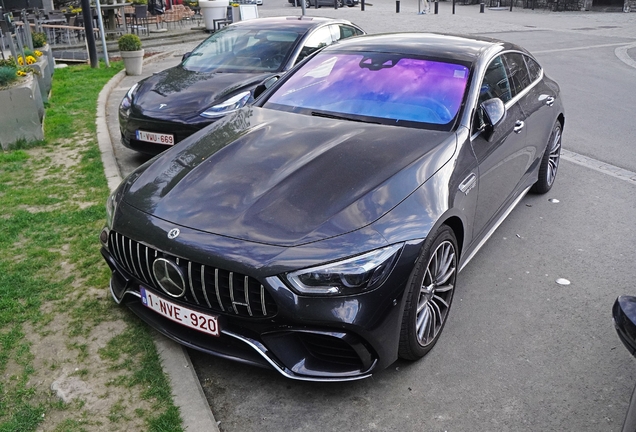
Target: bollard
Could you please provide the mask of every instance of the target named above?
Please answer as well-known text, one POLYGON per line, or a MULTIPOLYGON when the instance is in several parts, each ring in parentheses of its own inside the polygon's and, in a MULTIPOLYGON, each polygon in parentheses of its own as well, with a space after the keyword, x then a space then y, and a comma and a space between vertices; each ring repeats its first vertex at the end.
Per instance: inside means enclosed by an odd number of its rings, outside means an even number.
POLYGON ((512 13, 513 7, 513 0, 510 0, 510 10, 512 13))
POLYGON ((480 3, 480 13, 484 13, 484 9, 485 5, 482 1, 482 3, 480 3))
POLYGON ((396 0, 396 13, 399 13, 400 11, 400 1, 398 0, 396 0))
POLYGON ((334 0, 334 9, 336 9, 337 11, 338 7, 338 1, 340 0, 334 0))
POLYGON ((452 13, 454 16, 455 12, 455 0, 453 0, 452 3, 452 13))
POLYGON ((365 0, 361 0, 361 11, 365 11, 365 0))
POLYGON ((437 0, 435 2, 434 10, 434 14, 438 14, 438 9, 439 1, 437 0))

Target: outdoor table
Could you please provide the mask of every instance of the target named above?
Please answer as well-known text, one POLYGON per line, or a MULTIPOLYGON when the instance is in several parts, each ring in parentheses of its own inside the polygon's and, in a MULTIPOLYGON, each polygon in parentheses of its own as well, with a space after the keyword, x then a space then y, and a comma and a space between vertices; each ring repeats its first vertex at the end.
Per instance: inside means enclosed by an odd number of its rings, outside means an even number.
POLYGON ((107 15, 108 23, 108 29, 105 30, 106 32, 111 33, 117 32, 117 26, 116 13, 118 9, 121 10, 122 25, 124 34, 128 32, 127 27, 125 16, 124 7, 133 5, 130 3, 120 3, 118 4, 105 4, 107 5, 100 4, 101 10, 106 11, 107 15))

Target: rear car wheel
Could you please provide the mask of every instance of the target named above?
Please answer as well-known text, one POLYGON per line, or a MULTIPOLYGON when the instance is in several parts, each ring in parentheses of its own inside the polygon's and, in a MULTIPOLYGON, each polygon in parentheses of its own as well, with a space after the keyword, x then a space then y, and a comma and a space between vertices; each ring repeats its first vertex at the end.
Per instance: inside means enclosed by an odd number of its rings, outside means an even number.
POLYGON ((420 358, 430 351, 439 338, 445 324, 450 308, 453 297, 458 269, 457 242, 454 234, 450 227, 444 225, 434 235, 429 237, 417 261, 411 277, 411 281, 407 297, 402 323, 398 355, 402 358, 408 360, 415 360, 420 358))
POLYGON ((548 192, 554 183, 559 165, 561 152, 561 145, 562 129, 561 124, 557 121, 555 124, 547 144, 545 152, 541 161, 538 180, 531 188, 531 192, 539 194, 544 194, 548 192))

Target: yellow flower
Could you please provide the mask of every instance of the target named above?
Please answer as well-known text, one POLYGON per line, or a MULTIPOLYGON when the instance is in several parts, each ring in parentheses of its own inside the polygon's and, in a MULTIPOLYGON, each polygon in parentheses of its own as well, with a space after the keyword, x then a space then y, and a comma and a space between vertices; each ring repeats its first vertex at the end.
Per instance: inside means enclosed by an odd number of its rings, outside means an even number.
POLYGON ((32 56, 27 56, 26 59, 26 63, 29 65, 36 63, 36 58, 32 56))
POLYGON ((37 50, 35 50, 34 53, 37 57, 41 57, 43 53, 41 51, 37 50))
POLYGON ((27 74, 27 73, 21 70, 18 70, 17 73, 18 76, 26 76, 27 74))
POLYGON ((18 64, 21 66, 25 65, 24 64, 24 60, 21 56, 16 60, 18 60, 18 64))

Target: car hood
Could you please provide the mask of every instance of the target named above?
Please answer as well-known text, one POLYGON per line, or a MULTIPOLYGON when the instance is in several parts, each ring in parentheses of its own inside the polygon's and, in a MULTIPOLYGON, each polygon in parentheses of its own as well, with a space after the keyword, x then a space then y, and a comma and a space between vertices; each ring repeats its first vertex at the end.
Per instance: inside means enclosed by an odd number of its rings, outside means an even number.
POLYGON ((452 157, 457 144, 454 133, 369 124, 323 118, 253 107, 248 107, 226 117, 194 135, 156 158, 153 163, 142 167, 129 177, 124 200, 131 206, 177 225, 233 238, 281 246, 294 246, 335 236, 366 226, 384 215, 421 185, 452 157))
POLYGON ((182 120, 186 122, 189 117, 198 117, 201 112, 216 103, 221 102, 239 91, 246 89, 250 90, 272 74, 268 73, 209 73, 189 71, 180 66, 176 66, 163 71, 150 77, 141 83, 134 97, 133 110, 152 118, 174 121, 182 120))

